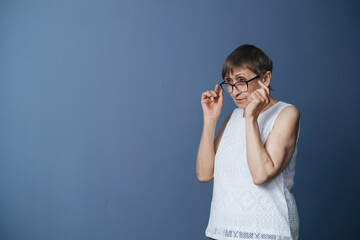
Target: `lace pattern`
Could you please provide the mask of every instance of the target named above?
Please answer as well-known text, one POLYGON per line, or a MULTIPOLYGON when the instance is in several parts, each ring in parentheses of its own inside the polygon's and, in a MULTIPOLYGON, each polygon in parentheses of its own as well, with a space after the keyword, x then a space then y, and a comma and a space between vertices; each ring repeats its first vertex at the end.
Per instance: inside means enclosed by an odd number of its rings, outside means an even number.
POLYGON ((220 238, 218 237, 222 237, 225 239, 230 239, 228 238, 235 239, 251 239, 280 240, 291 240, 291 238, 286 236, 281 236, 272 234, 268 234, 259 232, 255 233, 256 232, 247 232, 235 230, 231 230, 222 228, 219 228, 215 227, 214 229, 213 227, 213 232, 209 232, 210 237, 211 236, 216 236, 219 240, 220 238))
MULTIPOLYGON (((276 239, 297 240, 299 233, 299 219, 295 199, 290 190, 294 184, 296 149, 289 163, 284 170, 267 184, 262 186, 258 186, 253 183, 252 178, 247 162, 246 153, 245 120, 242 116, 244 110, 237 108, 234 111, 226 127, 217 152, 215 156, 214 186, 210 212, 209 222, 205 232, 206 236, 216 239, 276 239)), ((276 118, 283 108, 290 105, 280 101, 264 112, 258 120, 261 137, 264 144, 272 128, 276 118)))

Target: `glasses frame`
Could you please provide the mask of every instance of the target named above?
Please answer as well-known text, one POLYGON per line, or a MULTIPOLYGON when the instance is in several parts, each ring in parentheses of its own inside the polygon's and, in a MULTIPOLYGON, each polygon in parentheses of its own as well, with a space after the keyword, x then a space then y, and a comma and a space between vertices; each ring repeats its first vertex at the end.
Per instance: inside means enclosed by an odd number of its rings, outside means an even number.
POLYGON ((232 84, 225 81, 225 80, 221 83, 220 84, 220 85, 223 90, 223 91, 227 92, 223 86, 224 84, 228 84, 232 86, 231 90, 232 91, 228 93, 231 94, 233 91, 234 87, 240 92, 247 92, 249 88, 248 85, 249 82, 255 80, 255 79, 260 77, 261 76, 257 75, 255 77, 249 80, 236 82, 235 84, 232 84), (247 89, 246 91, 240 91, 236 86, 237 82, 238 83, 241 82, 243 83, 244 82, 246 83, 247 89))

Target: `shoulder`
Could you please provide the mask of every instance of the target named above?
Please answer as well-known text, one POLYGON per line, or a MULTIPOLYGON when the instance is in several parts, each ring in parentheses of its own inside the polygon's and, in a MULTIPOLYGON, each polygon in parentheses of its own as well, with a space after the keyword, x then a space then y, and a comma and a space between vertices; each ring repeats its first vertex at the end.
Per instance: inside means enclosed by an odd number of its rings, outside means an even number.
MULTIPOLYGON (((244 110, 243 109, 237 108, 236 108, 232 110, 226 117, 222 123, 221 128, 222 129, 224 129, 229 121, 232 117, 233 115, 234 117, 238 114, 240 114, 239 112, 240 110, 240 112, 244 110)), ((242 113, 241 114, 242 116, 242 113)))
POLYGON ((214 142, 215 148, 215 153, 216 153, 220 142, 222 138, 222 136, 224 132, 228 122, 230 119, 232 115, 233 111, 229 113, 223 122, 216 137, 214 142))
POLYGON ((237 111, 236 107, 234 110, 229 113, 226 117, 223 122, 223 126, 225 124, 226 125, 229 120, 230 120, 232 116, 236 114, 235 112, 237 111))
POLYGON ((236 109, 234 110, 233 111, 229 113, 225 119, 225 120, 227 123, 236 109))
POLYGON ((300 111, 293 105, 290 104, 282 108, 279 114, 279 117, 284 118, 291 118, 300 119, 300 111))
POLYGON ((274 128, 282 127, 281 128, 288 126, 287 127, 298 125, 300 118, 300 111, 293 105, 289 104, 281 109, 279 114, 275 121, 274 126, 274 128))
POLYGON ((227 124, 231 118, 232 114, 233 116, 233 111, 229 113, 226 117, 222 123, 221 128, 221 130, 224 130, 227 124))

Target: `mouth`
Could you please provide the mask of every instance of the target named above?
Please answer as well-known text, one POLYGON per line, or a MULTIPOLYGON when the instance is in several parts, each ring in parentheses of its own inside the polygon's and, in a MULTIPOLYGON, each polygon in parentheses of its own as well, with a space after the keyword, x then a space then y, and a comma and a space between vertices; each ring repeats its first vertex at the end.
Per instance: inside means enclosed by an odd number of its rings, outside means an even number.
POLYGON ((245 99, 236 99, 236 102, 239 103, 243 102, 245 99))

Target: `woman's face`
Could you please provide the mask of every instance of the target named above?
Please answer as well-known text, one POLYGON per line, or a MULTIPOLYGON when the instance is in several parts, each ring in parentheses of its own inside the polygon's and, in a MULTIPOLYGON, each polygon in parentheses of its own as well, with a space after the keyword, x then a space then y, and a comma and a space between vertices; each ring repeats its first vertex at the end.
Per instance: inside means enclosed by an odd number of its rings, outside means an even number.
MULTIPOLYGON (((262 87, 258 84, 258 80, 260 80, 265 83, 266 86, 269 86, 271 74, 272 73, 268 72, 266 74, 249 82, 248 83, 248 89, 246 92, 242 92, 238 91, 234 86, 231 94, 230 94, 234 101, 237 106, 244 109, 250 102, 250 98, 249 97, 253 91, 262 87)), ((238 67, 233 69, 233 74, 229 73, 224 79, 228 82, 230 81, 230 83, 234 84, 239 81, 246 81, 256 77, 256 74, 246 68, 245 68, 238 67)))

